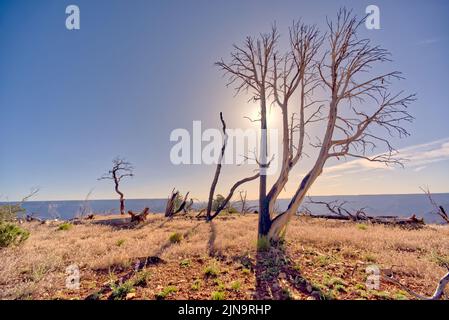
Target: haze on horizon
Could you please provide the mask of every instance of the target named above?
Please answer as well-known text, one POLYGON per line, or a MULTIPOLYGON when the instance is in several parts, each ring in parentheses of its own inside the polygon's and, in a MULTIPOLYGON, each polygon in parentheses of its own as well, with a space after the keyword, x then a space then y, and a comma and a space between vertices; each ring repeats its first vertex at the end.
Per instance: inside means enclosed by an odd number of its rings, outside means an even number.
MULTIPOLYGON (((449 128, 447 122, 449 118, 449 63, 447 56, 449 45, 449 2, 435 0, 411 4, 407 1, 277 1, 235 0, 223 2, 197 1, 193 3, 177 0, 153 2, 141 0, 130 3, 123 1, 26 1, 0 2, 0 116, 3 121, 0 127, 0 201, 21 199, 34 185, 42 188, 34 200, 82 200, 93 187, 92 199, 115 199, 111 183, 96 180, 108 170, 114 157, 119 155, 133 162, 136 176, 123 182, 122 188, 127 198, 166 198, 174 187, 201 200, 206 200, 215 169, 213 165, 174 165, 170 163, 170 150, 174 144, 169 138, 171 131, 180 127, 192 131, 192 121, 201 120, 203 129, 221 127, 218 114, 222 111, 229 128, 250 128, 256 125, 243 118, 257 114, 256 105, 247 102, 249 96, 234 97, 233 89, 225 87, 226 81, 213 63, 221 58, 228 58, 233 43, 240 43, 246 36, 269 30, 271 23, 275 21, 283 39, 287 37, 288 27, 294 19, 317 24, 324 32, 325 16, 334 17, 340 6, 351 8, 361 17, 367 5, 376 4, 381 10, 381 30, 362 30, 362 35, 393 53, 393 62, 387 67, 403 72, 406 79, 396 84, 394 89, 417 93, 418 100, 409 108, 416 121, 407 127, 412 136, 404 139, 391 139, 401 156, 408 159, 404 168, 390 167, 361 160, 332 161, 312 189, 311 195, 391 194, 420 194, 419 186, 429 186, 433 193, 449 193, 449 128), (81 9, 81 30, 69 31, 65 28, 65 7, 73 2, 81 9)), ((226 193, 235 181, 249 174, 254 168, 224 165, 217 193, 226 193)), ((311 153, 293 173, 281 198, 289 197, 304 174, 313 163, 314 157, 311 153)), ((279 127, 279 109, 271 107, 269 127, 279 127)), ((248 199, 257 199, 257 181, 241 188, 248 190, 248 199)))

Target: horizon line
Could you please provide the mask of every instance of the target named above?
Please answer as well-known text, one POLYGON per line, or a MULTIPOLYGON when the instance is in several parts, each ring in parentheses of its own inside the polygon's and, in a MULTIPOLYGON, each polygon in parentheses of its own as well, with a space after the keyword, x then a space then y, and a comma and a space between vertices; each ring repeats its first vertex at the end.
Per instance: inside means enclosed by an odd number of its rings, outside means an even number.
MULTIPOLYGON (((306 197, 339 197, 362 196, 394 196, 415 195, 420 195, 427 196, 423 193, 380 193, 376 194, 375 192, 370 194, 344 194, 322 195, 311 195, 306 197)), ((67 202, 71 201, 75 202, 104 201, 119 201, 119 199, 113 198, 108 199, 78 199, 56 200, 34 200, 24 201, 27 202, 63 202, 63 201, 67 202)), ((154 198, 125 198, 125 202, 128 200, 165 200, 168 198, 162 198, 156 197, 154 198)), ((14 200, 10 201, 0 201, 0 203, 14 203, 21 202, 21 200, 14 200)), ((433 195, 449 194, 449 190, 448 192, 432 192, 433 195)), ((286 198, 279 198, 278 200, 290 200, 292 199, 286 198)), ((245 201, 258 201, 258 199, 248 199, 245 201)), ((199 200, 199 202, 206 202, 209 200, 199 200)))

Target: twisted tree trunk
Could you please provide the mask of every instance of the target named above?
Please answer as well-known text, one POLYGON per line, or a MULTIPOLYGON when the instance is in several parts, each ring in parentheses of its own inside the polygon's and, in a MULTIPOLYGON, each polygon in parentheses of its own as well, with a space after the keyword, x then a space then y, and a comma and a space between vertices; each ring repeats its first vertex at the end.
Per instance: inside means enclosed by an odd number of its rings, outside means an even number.
POLYGON ((123 215, 125 214, 125 202, 124 195, 119 189, 119 181, 116 175, 116 173, 114 170, 113 175, 115 186, 115 190, 118 195, 119 195, 120 207, 120 214, 123 215))

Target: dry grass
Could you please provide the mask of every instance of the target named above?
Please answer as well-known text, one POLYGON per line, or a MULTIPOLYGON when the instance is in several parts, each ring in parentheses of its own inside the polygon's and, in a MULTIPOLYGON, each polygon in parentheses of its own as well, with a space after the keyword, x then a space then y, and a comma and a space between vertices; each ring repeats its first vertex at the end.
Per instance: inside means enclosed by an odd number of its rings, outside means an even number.
MULTIPOLYGON (((102 288, 109 288, 109 283, 131 273, 137 260, 147 257, 159 257, 163 262, 145 266, 150 278, 145 285, 134 285, 131 297, 139 299, 154 299, 162 296, 166 299, 211 299, 215 292, 222 292, 225 299, 277 298, 286 297, 304 299, 309 297, 285 280, 286 276, 276 263, 264 262, 263 266, 281 280, 265 294, 258 295, 256 284, 258 265, 256 250, 256 216, 231 216, 216 219, 213 224, 187 218, 176 218, 170 221, 159 215, 151 216, 145 224, 130 229, 127 220, 108 217, 74 225, 67 230, 59 230, 58 225, 43 225, 36 223, 28 223, 23 226, 32 233, 23 246, 1 250, 0 271, 0 299, 82 299, 102 288), (72 264, 78 264, 81 274, 81 290, 65 289, 65 268, 72 264), (180 242, 169 241, 174 233, 182 234, 180 242), (217 271, 212 275, 205 271, 209 268, 217 271), (283 296, 275 296, 275 291, 283 292, 283 296)), ((297 270, 316 290, 320 289, 326 297, 342 299, 395 299, 411 297, 389 283, 382 282, 379 292, 364 289, 366 265, 374 264, 389 271, 404 284, 422 294, 431 294, 438 280, 445 273, 444 262, 449 260, 449 227, 427 226, 420 230, 409 230, 373 225, 362 228, 353 223, 302 218, 296 218, 289 225, 285 246, 286 264, 292 270, 297 270)), ((98 298, 111 297, 109 289, 98 298)))

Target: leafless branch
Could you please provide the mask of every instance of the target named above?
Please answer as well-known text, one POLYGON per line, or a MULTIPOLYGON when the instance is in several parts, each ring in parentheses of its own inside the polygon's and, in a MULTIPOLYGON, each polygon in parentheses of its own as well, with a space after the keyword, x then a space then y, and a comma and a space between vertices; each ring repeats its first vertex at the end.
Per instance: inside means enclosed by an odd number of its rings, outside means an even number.
POLYGON ((441 217, 446 223, 449 223, 449 217, 445 210, 442 206, 437 204, 433 198, 431 193, 428 187, 427 188, 421 187, 421 189, 427 196, 430 202, 434 208, 435 209, 434 213, 435 213, 441 217))

